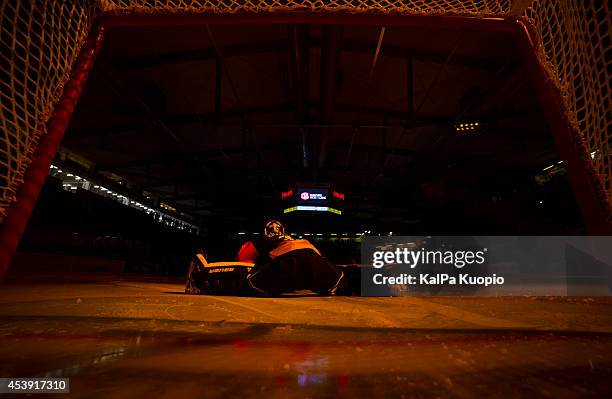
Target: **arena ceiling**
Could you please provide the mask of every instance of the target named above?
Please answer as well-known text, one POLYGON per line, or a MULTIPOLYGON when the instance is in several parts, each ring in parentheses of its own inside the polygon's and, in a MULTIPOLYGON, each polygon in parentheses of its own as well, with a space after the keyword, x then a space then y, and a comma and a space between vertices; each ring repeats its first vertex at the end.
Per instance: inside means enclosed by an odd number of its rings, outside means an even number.
POLYGON ((528 176, 560 158, 513 38, 503 33, 405 27, 292 25, 230 25, 118 28, 109 32, 78 105, 62 145, 92 162, 92 173, 110 172, 123 178, 133 193, 149 192, 156 198, 204 221, 216 218, 240 222, 254 215, 278 212, 280 192, 297 181, 330 182, 348 193, 348 213, 361 220, 414 221, 429 207, 431 187, 446 187, 448 182, 467 188, 489 180, 500 184, 517 176, 528 176), (466 135, 454 130, 457 123, 479 121, 480 131, 466 135))

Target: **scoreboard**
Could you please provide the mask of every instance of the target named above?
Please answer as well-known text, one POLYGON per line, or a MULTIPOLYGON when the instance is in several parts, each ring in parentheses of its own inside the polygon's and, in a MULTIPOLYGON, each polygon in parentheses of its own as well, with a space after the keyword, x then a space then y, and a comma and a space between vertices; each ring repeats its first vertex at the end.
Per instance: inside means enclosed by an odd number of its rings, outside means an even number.
POLYGON ((324 212, 341 215, 343 211, 345 198, 345 194, 336 190, 331 184, 317 184, 299 183, 281 193, 284 208, 283 213, 302 212, 324 212))

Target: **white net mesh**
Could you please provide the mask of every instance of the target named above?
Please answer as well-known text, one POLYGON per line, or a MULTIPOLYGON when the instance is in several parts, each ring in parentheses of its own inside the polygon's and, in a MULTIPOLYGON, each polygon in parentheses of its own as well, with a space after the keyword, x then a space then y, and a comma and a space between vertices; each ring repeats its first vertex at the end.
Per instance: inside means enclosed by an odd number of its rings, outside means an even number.
POLYGON ((590 159, 595 186, 610 220, 612 184, 611 176, 610 139, 612 132, 612 99, 610 95, 612 62, 612 24, 609 1, 577 0, 575 1, 543 1, 535 2, 526 10, 523 19, 533 33, 538 58, 562 96, 566 114, 577 136, 576 141, 581 148, 583 157, 590 159))
POLYGON ((69 72, 88 33, 95 8, 86 1, 77 1, 33 0, 31 1, 3 1, 0 7, 1 30, 0 35, 0 108, 1 115, 0 128, 0 220, 5 216, 8 206, 14 201, 16 192, 21 183, 39 139, 45 132, 45 124, 53 111, 53 107, 62 92, 63 83, 67 80, 69 72))
POLYGON ((575 140, 592 165, 590 172, 603 206, 611 217, 612 165, 608 152, 612 120, 612 107, 610 94, 612 61, 610 2, 603 0, 532 1, 528 0, 299 0, 164 0, 34 1, 4 0, 1 10, 2 30, 0 34, 0 68, 1 80, 0 93, 2 118, 0 140, 0 219, 4 216, 15 195, 54 105, 92 22, 94 2, 102 13, 118 15, 134 13, 169 14, 202 13, 258 13, 302 11, 325 13, 337 12, 418 15, 448 15, 482 17, 517 17, 527 25, 536 46, 538 59, 563 97, 564 111, 576 134, 575 140))
POLYGON ((207 0, 171 0, 167 1, 145 0, 100 0, 101 6, 105 12, 119 14, 128 12, 163 13, 212 13, 261 12, 295 11, 373 13, 417 14, 422 15, 459 15, 482 16, 502 16, 509 15, 511 8, 512 0, 325 0, 221 0, 217 1, 207 0))

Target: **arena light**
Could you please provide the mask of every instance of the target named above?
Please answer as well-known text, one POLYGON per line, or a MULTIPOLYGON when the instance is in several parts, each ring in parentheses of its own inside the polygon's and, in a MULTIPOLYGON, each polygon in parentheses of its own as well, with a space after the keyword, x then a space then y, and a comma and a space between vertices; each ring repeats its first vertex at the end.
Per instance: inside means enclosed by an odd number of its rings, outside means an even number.
MULTIPOLYGON (((62 188, 71 193, 76 193, 79 188, 84 190, 93 192, 99 195, 116 201, 123 205, 132 207, 138 210, 154 216, 154 220, 183 231, 187 230, 190 232, 198 234, 200 229, 197 226, 164 213, 160 210, 148 207, 122 194, 113 191, 101 185, 89 185, 91 182, 87 179, 66 170, 65 175, 66 179, 62 179, 62 188), (168 222, 163 219, 169 220, 168 222)), ((63 173, 56 165, 51 165, 50 169, 56 173, 63 173)), ((164 204, 170 210, 175 210, 170 205, 164 204)))
POLYGON ((481 126, 479 122, 475 121, 466 121, 455 124, 455 131, 458 133, 470 133, 475 132, 479 130, 481 126))

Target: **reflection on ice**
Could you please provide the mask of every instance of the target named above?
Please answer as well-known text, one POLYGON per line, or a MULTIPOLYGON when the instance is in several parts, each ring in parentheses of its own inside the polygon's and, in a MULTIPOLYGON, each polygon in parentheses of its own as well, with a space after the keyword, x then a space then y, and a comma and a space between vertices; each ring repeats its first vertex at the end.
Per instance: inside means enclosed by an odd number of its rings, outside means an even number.
POLYGON ((295 368, 299 373, 297 377, 297 382, 300 387, 304 387, 310 385, 316 385, 323 384, 327 379, 327 370, 329 366, 329 361, 327 357, 319 357, 315 359, 308 359, 295 364, 295 368))
POLYGON ((112 361, 117 360, 125 355, 127 348, 125 347, 121 347, 113 350, 108 350, 97 354, 90 358, 80 362, 78 362, 67 367, 50 371, 44 374, 44 378, 56 378, 72 376, 80 373, 84 369, 91 366, 103 364, 112 361))

